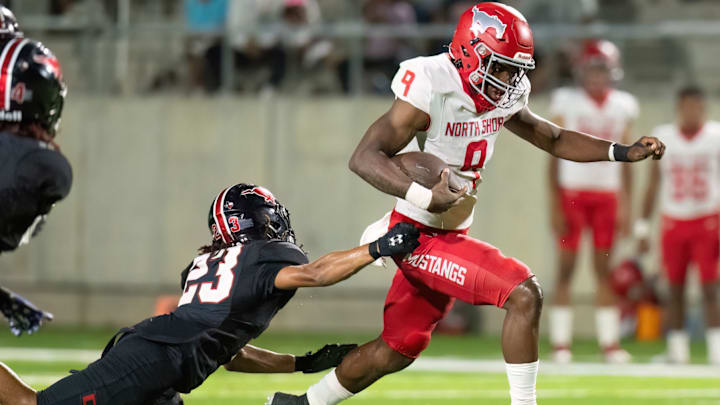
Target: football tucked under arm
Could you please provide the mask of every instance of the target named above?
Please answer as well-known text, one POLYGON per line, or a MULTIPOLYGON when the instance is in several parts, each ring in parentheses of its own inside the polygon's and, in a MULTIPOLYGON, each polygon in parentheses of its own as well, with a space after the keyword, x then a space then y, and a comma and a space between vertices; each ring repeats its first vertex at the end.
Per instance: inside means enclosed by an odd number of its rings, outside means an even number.
MULTIPOLYGON (((409 152, 393 156, 391 160, 397 167, 411 179, 422 186, 430 189, 436 185, 441 179, 441 174, 443 170, 449 167, 443 160, 432 154, 424 152, 409 152)), ((452 191, 459 191, 462 187, 462 183, 460 178, 452 172, 450 172, 449 181, 449 186, 452 191)))

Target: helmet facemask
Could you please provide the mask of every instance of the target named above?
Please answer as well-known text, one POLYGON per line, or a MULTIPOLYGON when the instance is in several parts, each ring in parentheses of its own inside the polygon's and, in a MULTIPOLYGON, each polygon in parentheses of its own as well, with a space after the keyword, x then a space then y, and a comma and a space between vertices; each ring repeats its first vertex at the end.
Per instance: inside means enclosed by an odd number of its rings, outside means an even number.
POLYGON ((479 62, 477 68, 469 74, 468 81, 471 87, 476 91, 491 105, 498 108, 509 108, 519 101, 528 90, 528 86, 523 80, 528 71, 535 68, 535 62, 529 54, 526 58, 509 58, 493 51, 482 42, 476 39, 472 50, 477 56, 479 62), (507 83, 493 75, 500 71, 510 71, 510 78, 507 83), (488 95, 489 86, 501 92, 502 96, 496 100, 488 95))
POLYGON ((275 208, 275 217, 268 220, 266 234, 271 239, 277 239, 296 244, 295 233, 291 226, 289 211, 284 206, 279 203, 278 202, 275 208))

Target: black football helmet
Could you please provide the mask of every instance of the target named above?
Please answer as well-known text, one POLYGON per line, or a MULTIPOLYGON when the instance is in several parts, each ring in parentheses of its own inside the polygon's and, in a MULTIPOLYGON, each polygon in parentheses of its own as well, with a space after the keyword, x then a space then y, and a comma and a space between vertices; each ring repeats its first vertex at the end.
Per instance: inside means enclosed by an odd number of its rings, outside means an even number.
POLYGON ((212 203, 208 217, 208 225, 214 240, 221 240, 226 244, 239 243, 245 243, 252 240, 261 240, 278 239, 292 243, 296 243, 294 231, 291 226, 289 212, 283 205, 278 202, 270 191, 263 187, 257 185, 240 183, 225 189, 219 193, 212 203))
POLYGON ((23 36, 16 18, 13 12, 8 8, 4 6, 0 6, 0 39, 6 39, 18 37, 22 37, 23 36))
POLYGON ((3 44, 0 53, 0 121, 15 123, 37 123, 49 132, 50 137, 54 137, 59 124, 66 93, 66 87, 63 80, 61 68, 58 60, 49 49, 38 42, 22 38, 13 38, 3 44))

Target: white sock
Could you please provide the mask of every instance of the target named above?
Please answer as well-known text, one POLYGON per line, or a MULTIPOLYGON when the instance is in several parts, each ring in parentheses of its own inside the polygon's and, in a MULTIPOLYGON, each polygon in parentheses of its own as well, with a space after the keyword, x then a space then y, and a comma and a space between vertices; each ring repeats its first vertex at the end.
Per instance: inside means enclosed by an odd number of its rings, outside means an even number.
POLYGON ((569 348, 572 342, 572 323, 573 313, 571 308, 567 306, 553 306, 550 311, 550 339, 551 345, 555 348, 560 347, 569 348))
POLYGON ((689 362, 689 337, 686 331, 681 329, 669 330, 667 334, 667 342, 668 358, 670 362, 682 364, 689 362))
POLYGON ((307 397, 310 405, 334 405, 355 395, 343 387, 338 380, 334 368, 318 382, 310 387, 307 391, 307 397))
POLYGON ((706 335, 708 352, 708 359, 709 363, 716 365, 720 365, 720 327, 716 327, 712 328, 708 328, 706 331, 706 335))
POLYGON ((596 331, 598 340, 600 347, 604 349, 610 347, 618 345, 620 336, 620 310, 616 307, 598 307, 595 312, 596 320, 596 331))
POLYGON ((539 360, 531 363, 515 364, 506 363, 506 370, 510 389, 511 405, 537 405, 536 400, 536 381, 538 370, 539 360))

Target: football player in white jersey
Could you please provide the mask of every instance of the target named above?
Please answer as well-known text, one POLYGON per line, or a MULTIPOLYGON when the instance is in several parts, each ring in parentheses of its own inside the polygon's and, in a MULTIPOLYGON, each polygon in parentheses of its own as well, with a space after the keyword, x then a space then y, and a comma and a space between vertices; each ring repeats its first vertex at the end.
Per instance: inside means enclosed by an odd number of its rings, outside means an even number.
POLYGON ((718 232, 718 225, 720 205, 720 122, 705 120, 705 95, 699 87, 690 86, 679 90, 677 98, 677 123, 659 126, 652 133, 668 145, 668 153, 661 163, 652 165, 649 182, 644 201, 642 217, 635 225, 636 233, 641 239, 641 251, 648 251, 649 220, 655 204, 656 196, 660 193, 661 233, 661 252, 663 268, 670 287, 670 297, 667 307, 667 319, 669 330, 667 336, 668 360, 674 363, 687 363, 689 359, 689 338, 684 329, 685 319, 685 283, 687 270, 691 262, 698 268, 702 287, 702 298, 706 324, 706 335, 708 347, 708 361, 713 364, 720 365, 720 310, 718 306, 718 271, 720 242, 718 232))
POLYGON ((390 109, 372 124, 357 147, 349 163, 350 169, 378 189, 399 199, 388 223, 408 222, 421 229, 420 247, 406 257, 395 257, 399 268, 388 293, 384 309, 384 329, 381 336, 351 352, 337 369, 331 372, 301 396, 275 393, 268 404, 336 404, 361 391, 383 376, 401 370, 411 364, 429 344, 432 331, 458 298, 476 305, 492 304, 507 311, 502 334, 502 350, 505 360, 513 405, 536 404, 535 384, 538 367, 538 339, 542 297, 540 286, 528 268, 518 260, 504 256, 496 247, 468 236, 481 172, 490 160, 502 125, 533 145, 558 157, 578 161, 635 161, 663 156, 664 145, 656 139, 645 136, 632 145, 627 146, 564 129, 532 113, 527 107, 530 85, 525 73, 534 68, 532 32, 525 18, 516 10, 500 3, 485 2, 470 8, 461 16, 448 53, 411 59, 402 63, 391 87, 397 97, 390 109), (415 183, 390 160, 397 153, 422 150, 442 158, 465 183, 461 190, 451 191, 448 185, 449 170, 444 171, 438 184, 430 190, 415 183))
MULTIPOLYGON (((593 261, 596 278, 596 331, 599 344, 607 362, 622 363, 630 361, 630 355, 619 347, 620 329, 620 314, 609 281, 609 263, 616 231, 627 236, 629 227, 630 195, 632 182, 630 166, 604 162, 580 163, 552 157, 549 166, 550 205, 552 226, 558 242, 559 267, 555 282, 553 305, 550 311, 550 340, 553 347, 553 360, 565 363, 571 361, 572 313, 570 298, 570 287, 580 241, 584 231, 589 228, 593 237, 593 261)), ((613 88, 613 83, 621 78, 620 53, 614 44, 605 40, 588 40, 583 43, 578 57, 577 86, 560 88, 553 93, 550 110, 553 122, 567 129, 583 132, 613 142, 631 143, 631 129, 638 110, 637 101, 629 93, 613 88)))

